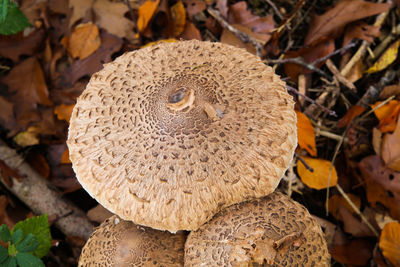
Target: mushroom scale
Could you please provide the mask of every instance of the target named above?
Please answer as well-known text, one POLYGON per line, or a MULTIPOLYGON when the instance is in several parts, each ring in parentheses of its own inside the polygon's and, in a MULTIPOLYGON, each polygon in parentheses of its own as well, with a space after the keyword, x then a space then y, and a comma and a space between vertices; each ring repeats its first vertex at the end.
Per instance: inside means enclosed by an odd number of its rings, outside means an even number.
POLYGON ((185 266, 271 266, 330 266, 330 258, 323 232, 315 219, 311 217, 305 207, 284 195, 276 192, 271 194, 264 198, 240 203, 226 208, 198 230, 190 233, 185 244, 185 266))
POLYGON ((181 267, 183 266, 185 234, 181 232, 177 234, 173 234, 164 231, 160 231, 145 227, 136 225, 129 221, 124 221, 114 215, 103 222, 93 233, 83 248, 79 261, 78 266, 83 267, 99 266, 106 267, 134 267, 155 266, 181 267))
POLYGON ((174 232, 180 230, 196 230, 224 207, 249 199, 262 197, 274 191, 291 160, 297 143, 296 128, 296 118, 293 99, 286 91, 285 83, 257 57, 244 50, 220 43, 193 41, 181 41, 173 43, 162 43, 124 54, 111 63, 105 64, 104 69, 93 75, 85 90, 79 98, 71 116, 67 143, 75 172, 80 183, 102 205, 123 219, 154 228, 174 232))

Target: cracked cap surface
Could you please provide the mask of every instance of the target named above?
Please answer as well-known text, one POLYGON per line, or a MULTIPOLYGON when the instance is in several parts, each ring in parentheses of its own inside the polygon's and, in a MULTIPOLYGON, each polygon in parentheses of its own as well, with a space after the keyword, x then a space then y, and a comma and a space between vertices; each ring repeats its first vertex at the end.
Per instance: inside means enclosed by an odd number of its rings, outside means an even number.
POLYGON ((68 144, 70 156, 78 180, 89 193, 106 208, 126 220, 154 228, 174 232, 180 230, 196 230, 224 207, 249 199, 262 197, 274 191, 291 160, 297 143, 296 130, 296 118, 293 99, 287 92, 283 81, 257 57, 241 49, 220 43, 193 41, 181 41, 173 43, 163 43, 124 54, 92 76, 89 83, 75 105, 70 121, 68 144))

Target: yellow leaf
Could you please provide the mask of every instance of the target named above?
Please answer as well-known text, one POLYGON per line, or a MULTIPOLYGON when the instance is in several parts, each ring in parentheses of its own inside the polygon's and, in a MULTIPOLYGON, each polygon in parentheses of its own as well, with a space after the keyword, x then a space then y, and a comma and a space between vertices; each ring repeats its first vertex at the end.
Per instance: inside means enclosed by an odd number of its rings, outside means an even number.
POLYGON ((298 111, 296 111, 297 119, 297 127, 298 143, 300 147, 301 148, 305 149, 312 156, 316 156, 317 154, 315 136, 314 132, 314 128, 311 123, 308 117, 304 114, 298 111))
MULTIPOLYGON (((380 123, 379 124, 379 129, 382 133, 393 132, 395 129, 398 115, 400 114, 400 101, 394 100, 392 100, 387 103, 374 111, 375 116, 379 119, 380 123)), ((374 108, 382 103, 383 102, 377 102, 373 104, 372 103, 371 108, 374 108)))
POLYGON ((172 42, 176 42, 177 40, 178 39, 171 38, 169 39, 165 39, 157 41, 151 42, 150 42, 146 44, 141 47, 142 48, 154 45, 165 42, 169 43, 172 42))
POLYGON ((392 134, 388 133, 383 137, 382 141, 381 154, 382 158, 386 164, 386 166, 393 170, 400 172, 400 123, 398 122, 395 130, 392 134))
POLYGON ((366 71, 368 73, 374 73, 380 71, 384 69, 394 62, 395 59, 397 58, 398 50, 400 44, 400 40, 398 40, 389 47, 384 53, 375 63, 375 64, 366 71))
POLYGON ((60 105, 55 107, 54 109, 54 113, 60 121, 61 120, 66 120, 69 124, 69 120, 71 116, 72 112, 73 109, 75 105, 68 105, 62 104, 60 105))
POLYGON ((179 36, 183 31, 185 27, 186 17, 186 12, 183 4, 182 1, 178 1, 176 4, 171 7, 171 15, 173 22, 173 36, 179 36))
POLYGON ((39 144, 39 136, 38 138, 39 133, 36 127, 32 126, 33 127, 29 127, 25 132, 21 132, 16 135, 13 139, 15 143, 22 147, 30 146, 39 144))
POLYGON ((146 2, 141 6, 140 7, 138 11, 138 18, 137 25, 138 29, 140 32, 144 31, 155 12, 159 4, 160 0, 153 1, 151 0, 146 0, 146 2))
POLYGON ((101 44, 101 40, 99 34, 99 30, 97 26, 90 22, 86 24, 81 24, 77 26, 68 41, 68 48, 67 46, 68 51, 73 58, 83 59, 89 56, 93 53, 99 48, 101 44))
POLYGON ((338 179, 335 167, 333 165, 331 168, 331 163, 327 160, 311 158, 307 157, 303 157, 303 159, 307 165, 313 169, 313 172, 307 169, 302 162, 298 162, 297 166, 297 170, 300 177, 303 183, 309 187, 315 189, 324 189, 336 185, 338 179))
POLYGON ((379 242, 379 246, 382 251, 382 253, 395 267, 399 267, 400 265, 400 223, 398 222, 388 222, 384 227, 381 233, 380 239, 379 242))

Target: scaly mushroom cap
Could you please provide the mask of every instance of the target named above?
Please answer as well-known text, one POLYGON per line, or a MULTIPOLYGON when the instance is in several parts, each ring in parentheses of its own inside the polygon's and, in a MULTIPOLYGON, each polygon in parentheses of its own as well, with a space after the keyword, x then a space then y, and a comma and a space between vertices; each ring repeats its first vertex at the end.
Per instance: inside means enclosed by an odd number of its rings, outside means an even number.
POLYGON ((174 232, 178 230, 196 230, 222 208, 245 200, 264 196, 274 191, 292 158, 296 144, 296 118, 293 99, 287 92, 283 81, 257 57, 243 50, 225 44, 195 41, 181 41, 173 43, 163 43, 124 54, 111 63, 105 65, 104 69, 93 75, 83 94, 79 97, 70 121, 68 144, 71 160, 79 182, 102 205, 124 219, 153 228, 174 232))
POLYGON ((160 231, 145 227, 136 225, 129 221, 122 220, 116 216, 112 216, 104 221, 93 233, 83 248, 79 261, 78 266, 83 267, 97 266, 108 267, 158 266, 179 267, 183 266, 183 258, 185 235, 183 232, 176 234, 160 231))
POLYGON ((322 230, 316 221, 303 206, 280 193, 273 193, 264 198, 240 203, 226 208, 215 216, 212 220, 201 227, 198 231, 190 233, 185 244, 185 266, 280 266, 330 266, 330 258, 322 230))

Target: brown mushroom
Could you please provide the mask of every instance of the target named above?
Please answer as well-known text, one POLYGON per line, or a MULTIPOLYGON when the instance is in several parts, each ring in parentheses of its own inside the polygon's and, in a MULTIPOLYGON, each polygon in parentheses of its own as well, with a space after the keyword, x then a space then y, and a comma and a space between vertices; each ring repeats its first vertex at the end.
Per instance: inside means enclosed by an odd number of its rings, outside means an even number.
POLYGON ((244 202, 226 208, 198 230, 189 234, 185 246, 185 266, 296 266, 330 266, 330 258, 321 228, 305 207, 284 195, 276 192, 261 199, 244 202))
POLYGON ((183 255, 185 236, 183 232, 176 234, 160 231, 145 227, 136 225, 129 221, 125 221, 116 216, 112 216, 104 221, 93 233, 83 248, 78 265, 82 267, 96 266, 109 267, 113 266, 117 267, 132 266, 159 266, 178 267, 183 266, 183 255))
POLYGON ((162 43, 125 54, 105 66, 103 70, 93 75, 83 94, 79 97, 70 121, 68 144, 71 160, 79 182, 102 205, 124 219, 157 229, 175 231, 197 229, 222 208, 248 199, 262 197, 274 191, 292 158, 296 144, 296 119, 292 97, 286 91, 285 83, 257 57, 241 49, 220 43, 193 41, 180 41, 173 43, 162 43))

